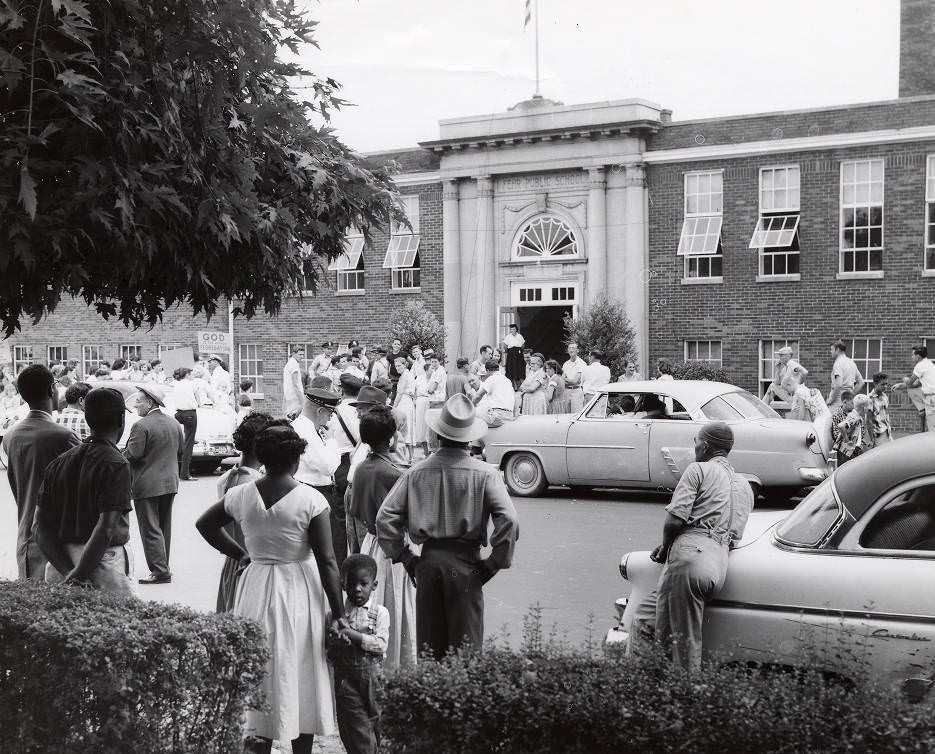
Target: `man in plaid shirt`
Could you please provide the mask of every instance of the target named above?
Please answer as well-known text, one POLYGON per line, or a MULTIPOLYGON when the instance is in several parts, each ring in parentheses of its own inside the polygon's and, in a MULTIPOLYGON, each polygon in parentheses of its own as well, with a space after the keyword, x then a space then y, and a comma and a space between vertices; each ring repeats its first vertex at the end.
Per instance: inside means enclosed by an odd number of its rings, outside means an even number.
POLYGON ((71 430, 83 443, 90 435, 90 429, 85 419, 83 404, 85 396, 90 392, 91 388, 87 383, 80 382, 72 385, 66 390, 65 397, 67 406, 54 418, 57 423, 71 430))

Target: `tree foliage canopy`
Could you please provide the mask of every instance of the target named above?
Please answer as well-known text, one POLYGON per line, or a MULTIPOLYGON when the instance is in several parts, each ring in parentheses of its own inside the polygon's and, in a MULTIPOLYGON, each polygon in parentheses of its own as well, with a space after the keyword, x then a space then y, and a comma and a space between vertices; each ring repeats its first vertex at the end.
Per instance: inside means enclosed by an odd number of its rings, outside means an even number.
POLYGON ((368 170, 325 126, 330 110, 341 105, 336 83, 279 58, 278 51, 314 43, 314 24, 288 0, 0 0, 0 320, 9 336, 24 317, 38 319, 55 308, 63 296, 80 296, 105 317, 115 316, 133 327, 157 322, 167 307, 185 302, 210 316, 223 296, 239 299, 238 314, 275 313, 301 274, 312 288, 328 260, 343 252, 344 234, 352 223, 364 230, 402 215, 395 206, 393 185, 385 171, 368 170), (299 101, 289 86, 298 76, 309 85, 307 101, 299 101))
POLYGON ((567 314, 564 321, 566 343, 575 342, 584 353, 598 349, 603 355, 602 363, 610 368, 612 379, 616 380, 624 371, 625 362, 635 357, 635 336, 623 303, 601 294, 576 320, 567 314))

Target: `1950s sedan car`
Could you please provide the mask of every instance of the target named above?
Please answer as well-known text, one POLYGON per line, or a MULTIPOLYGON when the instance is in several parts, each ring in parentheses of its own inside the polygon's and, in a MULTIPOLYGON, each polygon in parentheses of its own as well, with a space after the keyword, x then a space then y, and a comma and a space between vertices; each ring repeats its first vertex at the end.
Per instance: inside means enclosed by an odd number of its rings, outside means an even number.
POLYGON ((486 460, 502 468, 508 488, 516 496, 537 496, 550 484, 586 487, 601 486, 672 489, 694 456, 693 440, 703 423, 714 420, 725 420, 734 430, 735 443, 731 458, 736 470, 750 481, 756 491, 776 500, 785 500, 802 487, 820 483, 827 475, 827 456, 830 449, 830 416, 818 426, 808 422, 782 419, 775 411, 747 391, 728 384, 709 381, 633 381, 605 386, 578 414, 522 416, 488 432, 485 450, 486 460))
MULTIPOLYGON (((863 670, 919 699, 929 693, 935 674, 935 433, 923 433, 886 444, 844 465, 800 502, 792 512, 753 512, 740 545, 730 552, 726 584, 704 611, 703 644, 706 655, 735 661, 784 666, 810 666, 850 678, 863 670)), ((607 635, 608 644, 625 643, 636 621, 654 623, 654 592, 663 566, 651 561, 649 551, 625 554, 619 569, 633 587, 628 600, 617 600, 620 622, 607 635)))

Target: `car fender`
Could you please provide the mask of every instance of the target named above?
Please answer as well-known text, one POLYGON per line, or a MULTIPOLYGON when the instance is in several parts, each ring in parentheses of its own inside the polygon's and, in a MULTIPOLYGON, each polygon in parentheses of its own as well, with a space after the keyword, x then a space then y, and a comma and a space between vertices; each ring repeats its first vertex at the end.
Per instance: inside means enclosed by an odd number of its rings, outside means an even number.
POLYGON ((553 484, 564 484, 568 478, 566 452, 568 429, 574 416, 569 415, 519 417, 511 422, 506 422, 500 427, 490 430, 485 438, 485 456, 486 460, 502 469, 511 454, 521 450, 533 453, 542 465, 546 478, 553 484))

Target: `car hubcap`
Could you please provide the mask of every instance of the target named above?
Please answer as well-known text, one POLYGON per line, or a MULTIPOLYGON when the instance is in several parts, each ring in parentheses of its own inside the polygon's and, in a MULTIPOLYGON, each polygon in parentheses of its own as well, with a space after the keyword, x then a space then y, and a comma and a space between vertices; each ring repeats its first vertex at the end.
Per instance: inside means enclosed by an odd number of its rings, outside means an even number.
POLYGON ((535 462, 525 457, 515 460, 513 467, 513 478, 517 485, 523 487, 529 487, 534 485, 537 480, 538 474, 538 470, 535 462))

